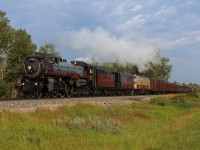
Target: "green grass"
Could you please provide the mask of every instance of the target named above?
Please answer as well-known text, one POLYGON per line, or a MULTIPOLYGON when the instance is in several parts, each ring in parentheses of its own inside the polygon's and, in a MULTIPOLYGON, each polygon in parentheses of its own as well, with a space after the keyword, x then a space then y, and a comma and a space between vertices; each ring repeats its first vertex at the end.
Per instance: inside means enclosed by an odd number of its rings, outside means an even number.
POLYGON ((156 98, 151 99, 150 103, 134 103, 130 105, 115 105, 108 107, 104 107, 85 104, 78 104, 74 106, 63 106, 53 111, 48 109, 38 109, 37 111, 30 113, 13 113, 5 111, 0 113, 0 149, 7 150, 14 149, 25 150, 30 149, 36 150, 45 149, 49 150, 60 149, 74 149, 87 150, 102 149, 125 150, 129 149, 140 150, 167 150, 171 149, 176 150, 200 149, 199 140, 200 142, 200 100, 199 95, 181 95, 156 98))
POLYGON ((129 98, 129 100, 136 101, 141 101, 143 99, 139 97, 131 97, 133 98, 129 98))

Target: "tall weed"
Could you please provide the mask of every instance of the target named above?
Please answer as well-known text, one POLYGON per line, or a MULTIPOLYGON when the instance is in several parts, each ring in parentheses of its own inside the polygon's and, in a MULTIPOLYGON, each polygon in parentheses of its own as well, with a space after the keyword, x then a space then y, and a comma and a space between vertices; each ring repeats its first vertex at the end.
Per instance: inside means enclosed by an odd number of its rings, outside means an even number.
POLYGON ((172 96, 164 97, 152 98, 150 101, 151 104, 154 104, 162 106, 168 106, 170 105, 182 107, 191 107, 195 105, 193 102, 197 102, 200 101, 199 94, 191 93, 189 94, 184 94, 172 96))

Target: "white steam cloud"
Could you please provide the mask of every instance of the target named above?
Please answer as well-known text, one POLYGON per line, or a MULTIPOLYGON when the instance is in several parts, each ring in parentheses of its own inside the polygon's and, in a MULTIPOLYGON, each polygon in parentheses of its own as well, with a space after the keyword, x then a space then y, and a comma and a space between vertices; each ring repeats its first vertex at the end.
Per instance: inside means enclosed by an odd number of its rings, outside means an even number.
POLYGON ((158 60, 155 59, 156 53, 156 51, 154 47, 146 41, 144 40, 138 41, 134 41, 123 37, 119 38, 118 38, 102 28, 98 27, 93 31, 92 31, 86 28, 84 28, 79 31, 74 31, 63 33, 62 32, 61 45, 66 49, 76 50, 82 56, 82 60, 86 60, 86 61, 94 59, 103 62, 112 62, 116 60, 117 60, 121 63, 129 63, 136 64, 138 67, 140 71, 147 69, 146 65, 150 61, 154 63, 158 63, 158 60))

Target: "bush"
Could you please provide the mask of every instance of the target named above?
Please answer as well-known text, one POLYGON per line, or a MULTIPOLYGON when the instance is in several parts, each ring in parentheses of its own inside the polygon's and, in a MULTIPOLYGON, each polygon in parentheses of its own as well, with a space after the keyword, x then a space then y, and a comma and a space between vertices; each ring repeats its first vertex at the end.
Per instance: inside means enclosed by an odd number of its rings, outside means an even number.
POLYGON ((101 133, 111 133, 116 135, 120 134, 121 130, 121 124, 120 122, 113 119, 107 118, 109 119, 104 119, 99 117, 91 118, 92 117, 87 118, 83 118, 77 117, 71 120, 67 117, 63 118, 65 119, 57 119, 52 122, 55 124, 55 125, 71 129, 86 129, 101 133))
POLYGON ((105 132, 105 123, 102 121, 103 120, 98 117, 97 117, 93 119, 89 118, 90 121, 89 121, 91 125, 91 129, 96 132, 105 132))
POLYGON ((106 133, 104 132, 115 134, 120 134, 121 130, 121 124, 120 122, 113 119, 109 118, 105 120, 102 119, 98 117, 90 121, 90 126, 91 130, 96 131, 94 132, 99 132, 106 133))
POLYGON ((165 106, 169 103, 166 99, 162 98, 152 98, 150 101, 151 104, 157 104, 155 105, 165 106))
POLYGON ((64 119, 59 119, 53 120, 53 123, 56 125, 63 127, 68 127, 68 122, 71 120, 67 117, 64 117, 64 119))
POLYGON ((0 97, 9 97, 11 94, 11 88, 10 84, 6 83, 4 80, 0 80, 0 97))
POLYGON ((72 120, 68 122, 68 125, 70 129, 80 129, 85 127, 86 126, 86 122, 84 118, 80 118, 79 117, 75 118, 72 120))
POLYGON ((172 103, 185 103, 189 100, 188 99, 185 95, 177 95, 171 98, 172 103))
POLYGON ((200 97, 198 93, 187 93, 187 96, 194 98, 199 98, 200 97))

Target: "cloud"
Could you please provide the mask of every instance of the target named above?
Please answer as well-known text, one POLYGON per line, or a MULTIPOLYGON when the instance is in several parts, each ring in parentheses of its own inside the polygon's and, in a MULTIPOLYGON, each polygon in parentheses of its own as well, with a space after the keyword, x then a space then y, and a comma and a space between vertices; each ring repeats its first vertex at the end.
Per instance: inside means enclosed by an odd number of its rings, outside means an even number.
POLYGON ((172 8, 162 9, 160 10, 155 13, 154 17, 162 17, 171 15, 175 14, 176 10, 175 8, 171 7, 172 8))
POLYGON ((117 26, 118 28, 119 29, 123 31, 128 31, 133 30, 135 26, 137 26, 141 25, 146 22, 146 21, 149 17, 149 15, 146 15, 141 14, 137 15, 133 17, 129 18, 129 19, 122 23, 117 26))
POLYGON ((157 47, 164 48, 162 47, 170 49, 173 48, 180 46, 191 44, 193 42, 194 38, 188 37, 182 37, 177 39, 171 40, 162 40, 158 39, 154 41, 152 39, 152 43, 157 44, 155 43, 160 43, 156 45, 159 46, 157 47))
POLYGON ((94 58, 101 61, 112 62, 116 60, 120 61, 122 63, 126 63, 126 62, 138 65, 139 69, 142 70, 146 69, 146 64, 150 61, 155 62, 153 63, 158 63, 156 59, 155 60, 156 52, 155 48, 151 45, 144 39, 138 40, 137 42, 132 40, 121 37, 119 38, 104 29, 100 27, 95 28, 97 29, 91 30, 87 28, 83 28, 79 31, 73 31, 62 33, 59 34, 60 39, 62 47, 67 51, 68 50, 74 50, 78 52, 81 56, 83 58, 90 59, 94 58))
POLYGON ((131 11, 134 11, 132 12, 137 11, 141 9, 142 9, 142 5, 136 4, 138 5, 135 5, 131 11))
MULTIPOLYGON (((22 0, 17 0, 13 6, 13 0, 1 0, 0 10, 6 11, 8 17, 11 21, 11 25, 16 28, 24 28, 32 36, 32 40, 39 46, 45 43, 53 42, 59 48, 61 44, 67 53, 67 57, 63 52, 64 57, 70 59, 74 59, 75 56, 85 58, 100 57, 98 61, 103 61, 119 59, 122 61, 125 58, 130 61, 133 57, 133 63, 146 62, 141 59, 147 59, 152 60, 154 52, 153 51, 154 47, 161 49, 161 53, 165 57, 170 58, 184 58, 186 63, 191 63, 189 59, 196 59, 200 57, 200 48, 199 44, 200 40, 200 33, 199 29, 200 23, 200 4, 198 0, 189 0, 185 1, 179 0, 168 1, 160 0, 116 0, 111 2, 106 0, 83 0, 36 0, 32 1, 22 0), (53 36, 59 32, 59 36, 53 36), (123 53, 127 53, 131 56, 127 56, 123 53), (95 28, 99 26, 102 28, 95 28), (104 54, 110 54, 108 56, 104 54)), ((183 73, 179 73, 178 69, 174 69, 173 76, 183 76, 183 73)), ((176 61, 172 61, 172 65, 175 66, 181 67, 183 66, 176 61)), ((187 71, 184 75, 190 77, 189 72, 194 72, 200 68, 195 70, 187 71)), ((195 74, 200 74, 196 72, 195 74)))

